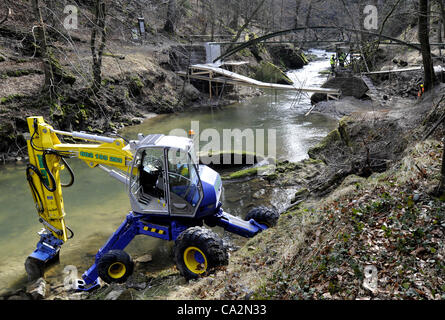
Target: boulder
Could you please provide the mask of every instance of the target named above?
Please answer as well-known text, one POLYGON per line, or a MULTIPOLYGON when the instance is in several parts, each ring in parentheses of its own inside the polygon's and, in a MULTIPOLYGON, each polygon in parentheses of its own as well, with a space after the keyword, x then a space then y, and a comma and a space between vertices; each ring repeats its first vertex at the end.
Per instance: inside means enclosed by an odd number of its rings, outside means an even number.
POLYGON ((187 99, 193 102, 199 99, 201 95, 198 89, 192 85, 187 83, 184 88, 184 94, 187 99))
POLYGON ((146 255, 139 257, 136 259, 135 260, 136 263, 144 263, 151 262, 152 260, 152 255, 150 254, 146 254, 146 255))
POLYGON ((253 78, 259 81, 270 83, 286 84, 294 84, 279 67, 270 62, 266 62, 262 61, 258 67, 253 78))
POLYGON ((119 288, 115 290, 113 290, 106 295, 105 300, 118 300, 123 293, 124 293, 125 289, 123 288, 119 288))
POLYGON ((303 52, 299 49, 295 48, 291 45, 287 44, 282 44, 284 45, 278 44, 280 45, 274 45, 269 48, 269 52, 272 57, 274 64, 284 67, 288 69, 299 69, 303 67, 309 63, 303 52))
MULTIPOLYGON (((361 78, 352 76, 338 76, 340 77, 331 78, 321 86, 323 88, 340 89, 342 93, 342 96, 352 96, 359 99, 363 98, 369 89, 365 83, 361 78)), ((326 94, 316 93, 311 96, 311 103, 316 104, 319 102, 327 100, 326 94)))
POLYGON ((48 293, 48 287, 46 282, 43 278, 39 278, 34 282, 28 285, 26 291, 26 293, 30 295, 31 296, 33 300, 40 300, 45 299, 48 293))

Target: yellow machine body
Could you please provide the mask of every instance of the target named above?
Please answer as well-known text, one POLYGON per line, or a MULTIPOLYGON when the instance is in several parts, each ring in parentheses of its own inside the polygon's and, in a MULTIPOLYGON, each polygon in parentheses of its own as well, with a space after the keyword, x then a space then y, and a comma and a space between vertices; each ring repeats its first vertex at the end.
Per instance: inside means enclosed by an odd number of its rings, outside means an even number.
POLYGON ((89 144, 69 144, 61 143, 53 127, 46 123, 42 117, 29 117, 27 120, 30 136, 27 140, 27 144, 29 157, 29 163, 36 168, 40 172, 40 176, 34 171, 31 172, 30 185, 33 196, 38 208, 38 213, 41 221, 50 232, 57 238, 65 242, 67 241, 67 230, 64 219, 65 215, 62 193, 62 187, 60 173, 65 167, 60 154, 67 156, 78 158, 86 162, 88 166, 92 168, 101 164, 115 167, 124 171, 128 171, 130 162, 133 158, 133 154, 125 146, 124 140, 120 138, 114 139, 113 143, 89 144), (51 192, 45 185, 50 186, 51 192), (54 179, 49 179, 51 174, 54 179), (48 154, 48 150, 54 151, 48 154))

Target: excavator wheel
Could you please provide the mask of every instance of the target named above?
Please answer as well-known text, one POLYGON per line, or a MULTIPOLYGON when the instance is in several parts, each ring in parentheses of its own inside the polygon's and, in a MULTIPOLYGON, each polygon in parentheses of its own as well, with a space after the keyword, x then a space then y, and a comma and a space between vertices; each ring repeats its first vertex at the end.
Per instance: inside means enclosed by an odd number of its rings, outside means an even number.
POLYGON ((131 258, 129 254, 122 250, 110 250, 101 257, 97 263, 97 267, 98 273, 101 279, 107 283, 124 283, 133 272, 134 267, 134 263, 131 258))
POLYGON ((182 232, 175 241, 174 254, 176 265, 181 274, 187 279, 195 279, 207 275, 216 268, 228 264, 228 254, 219 235, 208 229, 200 227, 192 227, 182 232))
POLYGON ((263 206, 259 207, 257 207, 250 210, 247 215, 245 219, 248 222, 251 218, 252 219, 261 224, 263 224, 270 228, 276 225, 280 216, 278 212, 273 209, 268 208, 263 206))

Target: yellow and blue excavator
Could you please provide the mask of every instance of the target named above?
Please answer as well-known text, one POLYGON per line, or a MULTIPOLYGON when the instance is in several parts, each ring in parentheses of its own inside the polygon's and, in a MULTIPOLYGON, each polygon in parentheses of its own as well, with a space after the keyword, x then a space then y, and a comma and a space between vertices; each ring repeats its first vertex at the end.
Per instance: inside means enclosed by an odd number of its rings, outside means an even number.
POLYGON ((117 136, 101 136, 80 132, 69 132, 56 130, 41 117, 28 117, 27 145, 30 160, 25 172, 36 205, 39 221, 43 226, 35 251, 26 259, 25 266, 30 281, 42 276, 47 265, 58 259, 62 245, 75 235, 66 224, 62 188, 71 186, 74 182, 74 174, 66 159, 77 158, 83 161, 91 168, 99 168, 127 186, 132 209, 118 228, 98 251, 93 264, 75 284, 78 291, 88 291, 100 286, 100 279, 108 283, 124 283, 133 272, 134 264, 130 255, 124 250, 136 235, 145 235, 175 242, 174 257, 177 268, 184 277, 191 279, 206 275, 213 270, 228 263, 227 249, 218 234, 204 227, 204 223, 210 227, 219 226, 230 232, 246 237, 251 237, 276 224, 279 214, 273 209, 262 207, 251 209, 244 220, 224 212, 220 200, 223 189, 221 176, 208 166, 198 164, 192 138, 169 136, 158 134, 147 135, 139 134, 137 140, 129 141, 117 136), (61 184, 61 170, 67 170, 71 177, 69 183, 61 184), (83 143, 62 143, 60 136, 69 136, 71 141, 83 140, 83 143))

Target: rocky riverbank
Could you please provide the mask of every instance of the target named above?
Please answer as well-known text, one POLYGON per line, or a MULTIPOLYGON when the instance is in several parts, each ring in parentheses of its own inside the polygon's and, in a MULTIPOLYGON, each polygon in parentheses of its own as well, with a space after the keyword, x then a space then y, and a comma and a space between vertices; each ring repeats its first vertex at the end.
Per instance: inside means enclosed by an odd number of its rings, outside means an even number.
POLYGON ((258 184, 270 183, 270 187, 292 186, 299 188, 291 200, 295 204, 282 213, 278 226, 250 240, 239 250, 231 255, 229 266, 210 277, 176 287, 162 297, 168 299, 283 299, 341 299, 356 300, 383 299, 445 299, 444 265, 445 205, 434 193, 440 177, 440 162, 443 146, 439 139, 444 134, 443 129, 424 142, 421 138, 445 109, 444 103, 432 103, 445 92, 442 85, 420 102, 404 105, 403 111, 397 107, 389 111, 363 112, 342 119, 338 129, 331 133, 322 143, 311 150, 311 157, 318 159, 294 164, 280 164, 274 176, 254 177, 258 184))

